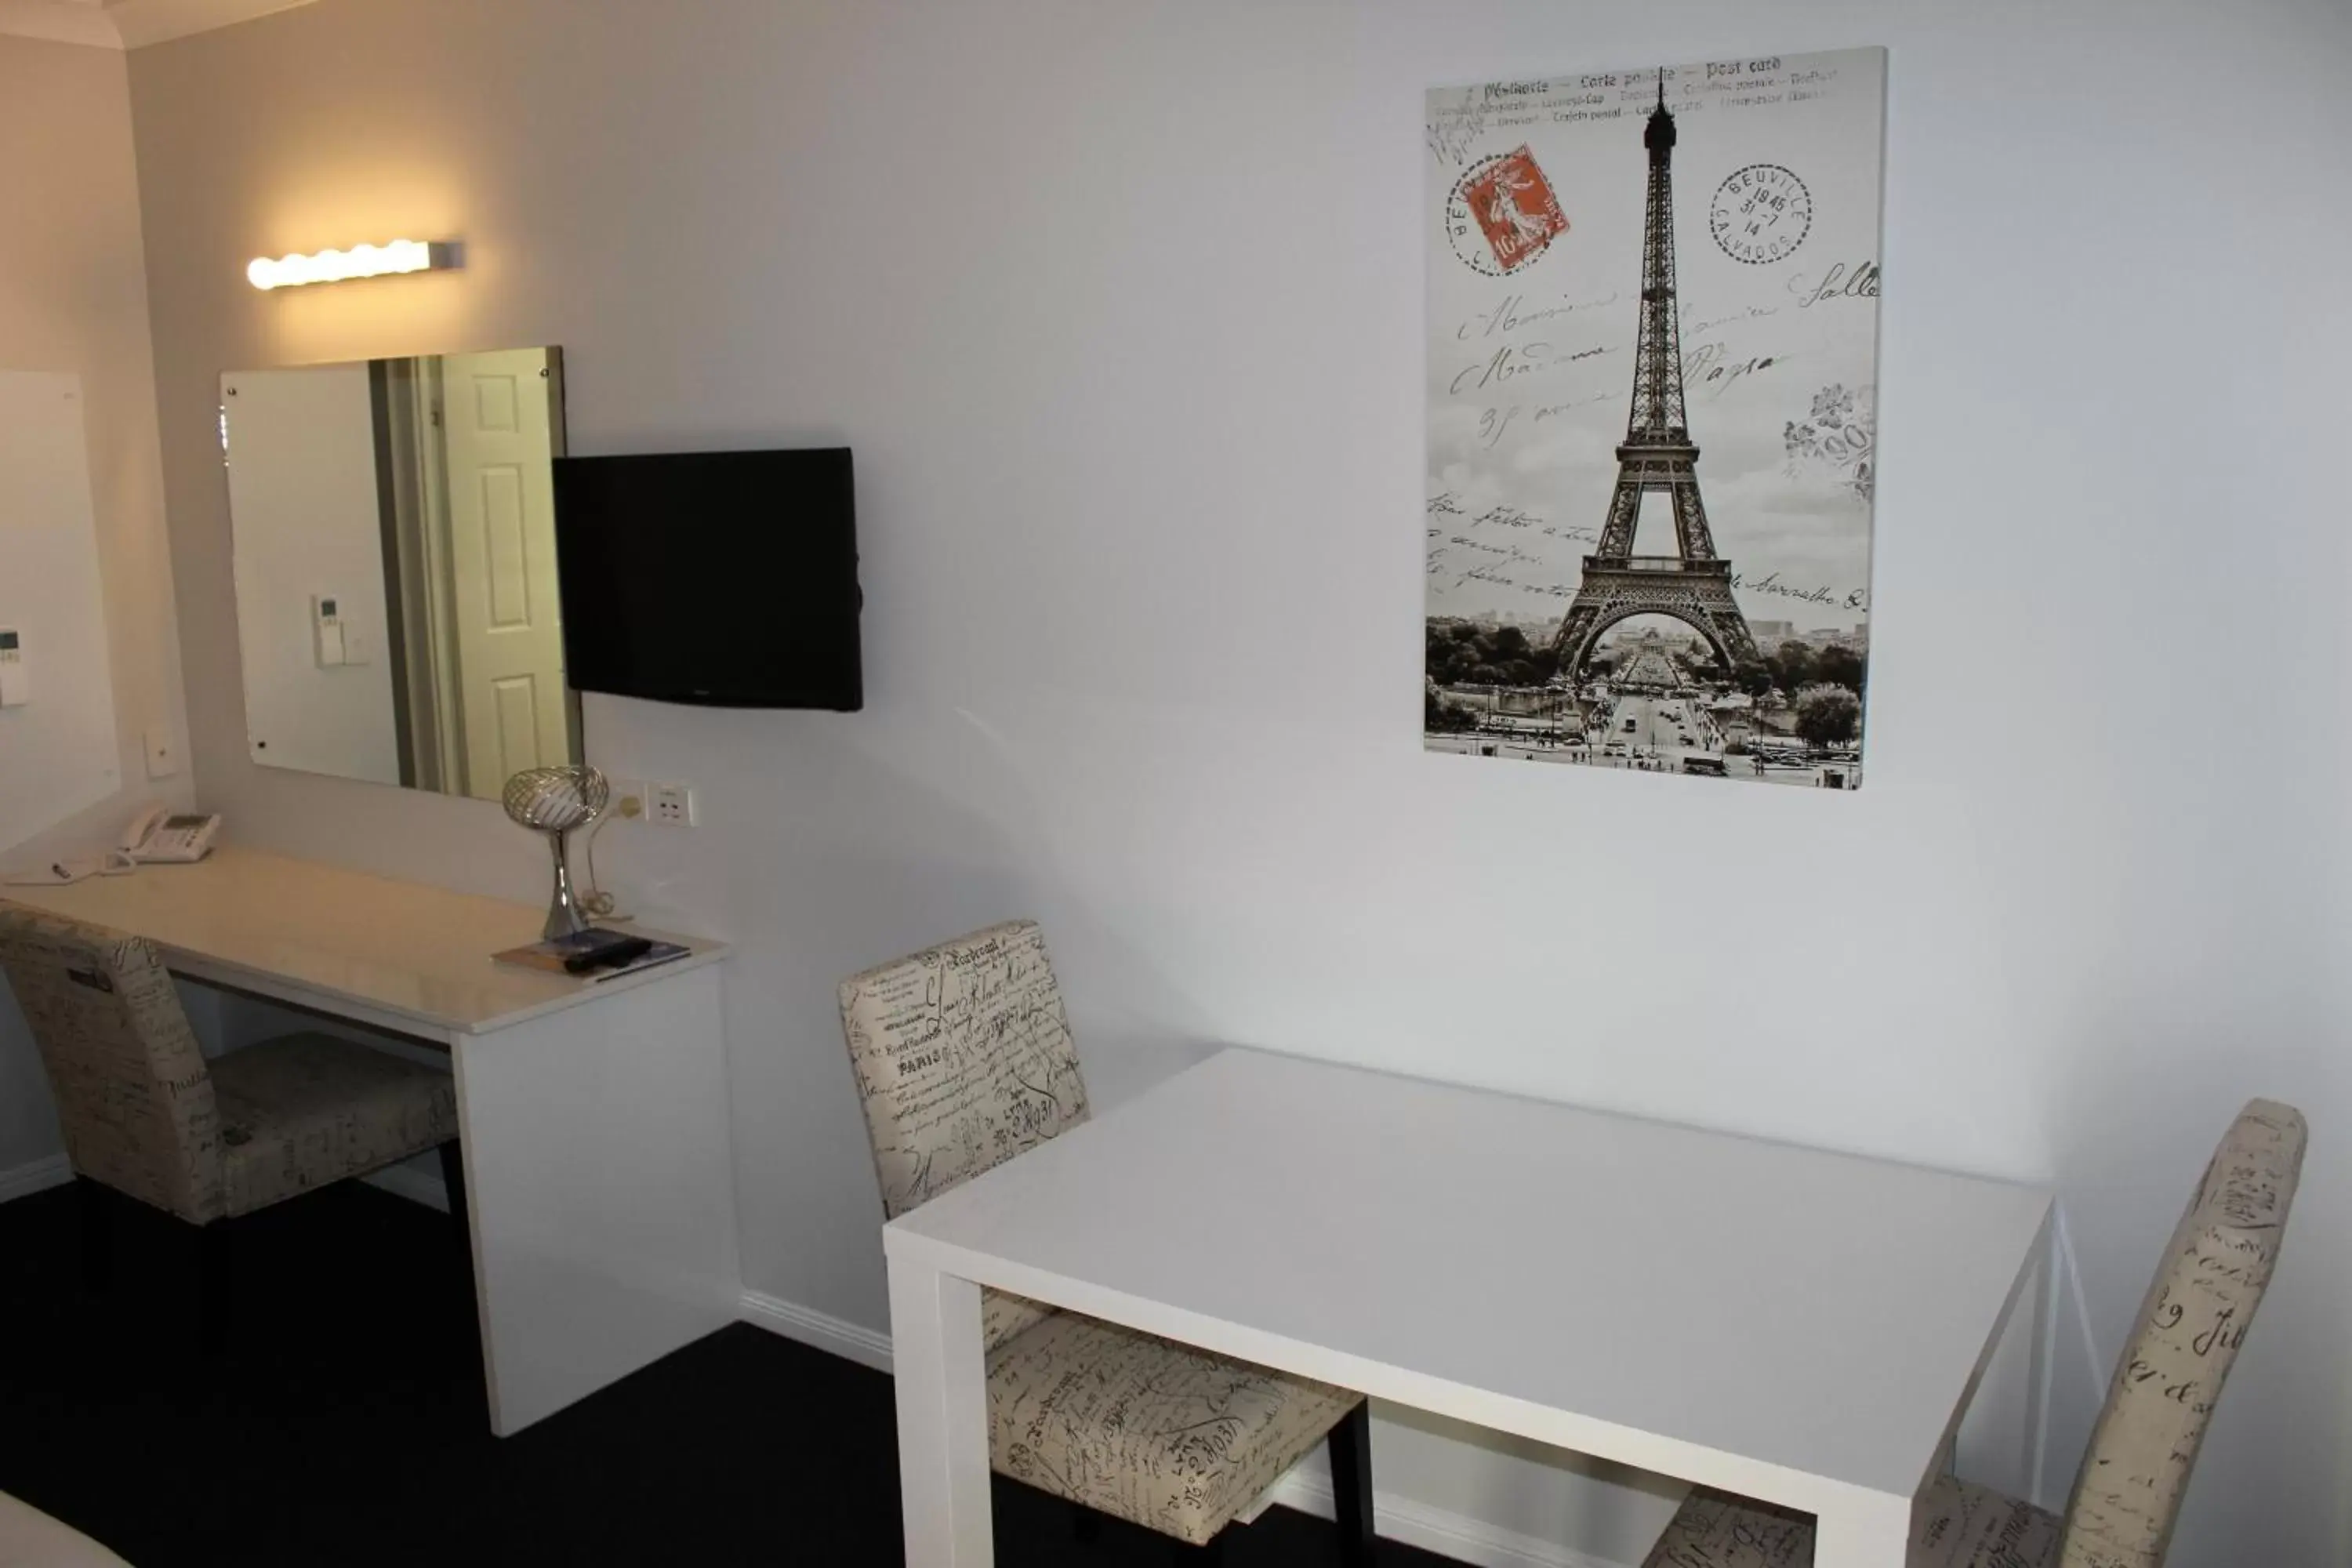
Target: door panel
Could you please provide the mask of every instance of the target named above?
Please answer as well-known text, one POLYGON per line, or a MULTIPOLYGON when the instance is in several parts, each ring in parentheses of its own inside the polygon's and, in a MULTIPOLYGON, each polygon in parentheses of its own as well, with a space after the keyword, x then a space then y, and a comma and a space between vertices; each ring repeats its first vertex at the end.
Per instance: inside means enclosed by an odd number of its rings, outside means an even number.
POLYGON ((525 767, 541 765, 539 709, 541 694, 536 678, 528 674, 502 679, 494 685, 493 699, 496 704, 496 727, 499 750, 499 767, 502 778, 525 767))
POLYGON ((466 794, 496 800, 507 777, 522 768, 570 762, 572 756, 563 670, 552 510, 550 360, 544 349, 445 356, 442 362, 452 576, 460 673, 457 684, 466 742, 466 794))

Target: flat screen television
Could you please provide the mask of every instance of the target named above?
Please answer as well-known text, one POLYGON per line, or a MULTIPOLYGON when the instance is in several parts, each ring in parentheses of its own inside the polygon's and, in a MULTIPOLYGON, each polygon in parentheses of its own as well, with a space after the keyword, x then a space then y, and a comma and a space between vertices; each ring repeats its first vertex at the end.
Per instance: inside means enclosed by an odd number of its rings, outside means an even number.
POLYGON ((553 465, 555 526, 568 680, 576 689, 707 706, 857 710, 863 702, 854 492, 849 448, 558 458, 553 465))

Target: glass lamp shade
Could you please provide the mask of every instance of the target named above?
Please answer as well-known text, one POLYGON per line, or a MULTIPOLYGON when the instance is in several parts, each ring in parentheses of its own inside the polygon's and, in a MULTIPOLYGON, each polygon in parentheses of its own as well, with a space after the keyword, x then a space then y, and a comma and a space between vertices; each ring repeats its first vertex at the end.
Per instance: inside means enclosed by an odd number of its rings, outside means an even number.
POLYGON ((502 789, 502 804, 509 817, 520 826, 548 835, 553 864, 554 886, 542 937, 549 940, 583 931, 589 925, 576 900, 568 865, 567 837, 573 829, 592 825, 605 810, 610 799, 610 784, 598 769, 584 764, 527 769, 511 776, 502 789))

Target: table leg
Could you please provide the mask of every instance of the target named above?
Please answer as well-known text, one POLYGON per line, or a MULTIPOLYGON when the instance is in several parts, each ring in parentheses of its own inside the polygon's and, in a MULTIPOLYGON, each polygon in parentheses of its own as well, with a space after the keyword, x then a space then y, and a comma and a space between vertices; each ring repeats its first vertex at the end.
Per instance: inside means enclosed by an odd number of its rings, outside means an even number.
POLYGON ((728 1155, 729 1101, 721 968, 710 966, 650 977, 635 986, 481 1035, 457 1034, 452 1040, 477 1300, 493 1431, 507 1436, 733 1321, 741 1301, 732 1170, 728 1155))
POLYGON ((888 1260, 896 1405, 907 1568, 993 1568, 984 1360, 980 1291, 977 1284, 898 1256, 888 1260))
POLYGON ((1825 1508, 1817 1517, 1813 1568, 1906 1568, 1912 1532, 1914 1500, 1883 1496, 1864 1496, 1834 1510, 1825 1508))

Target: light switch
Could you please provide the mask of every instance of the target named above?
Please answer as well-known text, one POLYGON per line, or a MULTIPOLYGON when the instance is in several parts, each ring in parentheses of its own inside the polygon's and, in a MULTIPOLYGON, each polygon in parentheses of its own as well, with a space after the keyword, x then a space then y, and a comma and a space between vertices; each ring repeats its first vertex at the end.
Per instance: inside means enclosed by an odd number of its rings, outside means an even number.
POLYGON ((335 595, 312 595, 311 611, 317 664, 320 668, 333 668, 344 665, 348 660, 343 624, 339 613, 340 600, 335 595))
POLYGON ((19 632, 15 628, 0 627, 0 708, 21 706, 30 702, 30 676, 19 632))
POLYGON ((174 776, 179 769, 175 747, 169 728, 159 726, 148 729, 144 733, 147 775, 152 781, 174 776))

